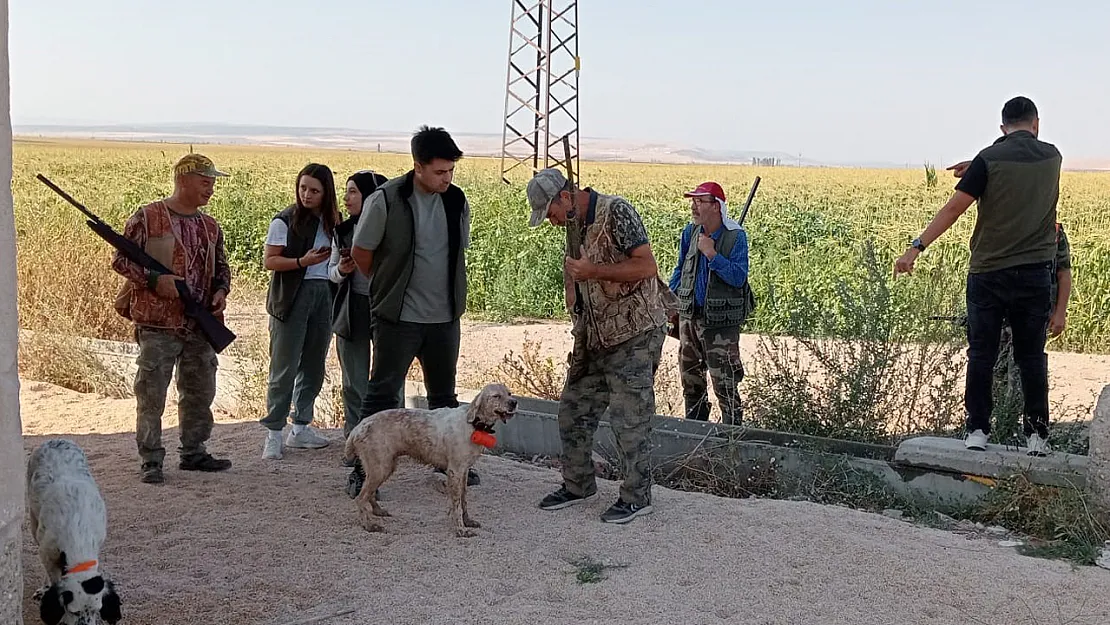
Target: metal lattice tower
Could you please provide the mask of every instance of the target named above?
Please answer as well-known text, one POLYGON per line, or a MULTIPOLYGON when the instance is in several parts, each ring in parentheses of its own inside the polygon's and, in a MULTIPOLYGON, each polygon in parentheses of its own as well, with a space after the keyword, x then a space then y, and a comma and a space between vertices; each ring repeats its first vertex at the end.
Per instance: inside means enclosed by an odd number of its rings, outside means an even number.
POLYGON ((532 173, 546 167, 558 167, 566 172, 566 159, 561 138, 568 136, 573 171, 578 172, 579 138, 579 114, 578 81, 580 62, 578 54, 577 0, 513 0, 509 48, 501 168, 503 181, 509 183, 508 174, 519 167, 532 173))

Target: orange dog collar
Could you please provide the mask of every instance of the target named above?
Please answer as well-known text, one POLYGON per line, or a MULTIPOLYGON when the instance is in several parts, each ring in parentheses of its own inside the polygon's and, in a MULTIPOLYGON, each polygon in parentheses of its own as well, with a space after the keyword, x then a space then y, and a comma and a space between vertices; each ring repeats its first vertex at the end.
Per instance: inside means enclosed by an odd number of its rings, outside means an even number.
POLYGON ((472 433, 471 441, 476 444, 492 449, 496 444, 496 437, 491 434, 477 430, 472 433))
POLYGON ((76 564, 72 567, 67 568, 66 575, 84 572, 94 569, 99 563, 95 560, 91 560, 76 564))

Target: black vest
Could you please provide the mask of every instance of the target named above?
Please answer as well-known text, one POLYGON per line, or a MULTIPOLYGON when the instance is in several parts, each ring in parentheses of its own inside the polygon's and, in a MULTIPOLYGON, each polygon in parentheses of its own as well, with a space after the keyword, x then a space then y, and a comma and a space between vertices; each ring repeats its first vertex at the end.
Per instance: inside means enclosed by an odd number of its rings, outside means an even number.
MULTIPOLYGON (((703 315, 704 327, 729 327, 742 325, 755 307, 754 295, 747 280, 739 287, 734 287, 723 280, 715 273, 710 271, 707 285, 703 315)), ((683 260, 679 285, 675 294, 679 301, 679 315, 685 318, 692 318, 695 308, 695 275, 700 252, 697 247, 698 237, 702 231, 701 226, 695 226, 692 231, 686 256, 683 260)), ((740 231, 726 229, 718 239, 714 247, 718 254, 729 256, 740 231)))
MULTIPOLYGON (((414 191, 414 172, 410 170, 407 174, 390 180, 378 188, 383 194, 387 209, 385 233, 373 256, 373 278, 370 285, 371 311, 373 315, 394 323, 398 322, 411 275, 414 255, 414 235, 415 227, 412 207, 409 201, 414 191)), ((466 312, 467 276, 461 240, 463 210, 467 201, 464 192, 453 184, 441 196, 448 228, 448 288, 451 295, 452 319, 458 319, 466 312)))
MULTIPOLYGON (((272 271, 267 297, 266 309, 269 314, 281 321, 285 321, 289 312, 293 305, 307 269, 303 267, 288 271, 272 271)), ((303 231, 296 231, 292 225, 292 218, 296 205, 291 205, 276 215, 273 219, 279 219, 285 223, 288 229, 287 242, 280 256, 287 258, 301 258, 313 247, 317 230, 319 226, 319 217, 311 216, 303 231)), ((334 295, 335 285, 328 281, 334 295)))

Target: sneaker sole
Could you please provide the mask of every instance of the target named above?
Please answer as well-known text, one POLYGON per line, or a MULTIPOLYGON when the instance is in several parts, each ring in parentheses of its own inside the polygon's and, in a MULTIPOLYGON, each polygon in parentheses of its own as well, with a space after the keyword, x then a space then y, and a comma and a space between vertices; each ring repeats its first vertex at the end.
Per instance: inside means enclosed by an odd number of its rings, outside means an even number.
POLYGON ((288 448, 299 449, 321 449, 329 446, 331 444, 329 442, 319 443, 320 444, 312 443, 291 443, 287 441, 284 446, 288 448))
POLYGON ((561 503, 550 505, 539 505, 540 509, 549 511, 558 510, 586 502, 596 497, 596 492, 595 494, 572 500, 566 501, 561 503))
POLYGON ((650 505, 639 510, 628 516, 617 519, 602 519, 602 522, 618 524, 624 524, 629 522, 640 516, 646 515, 652 513, 652 508, 650 505))

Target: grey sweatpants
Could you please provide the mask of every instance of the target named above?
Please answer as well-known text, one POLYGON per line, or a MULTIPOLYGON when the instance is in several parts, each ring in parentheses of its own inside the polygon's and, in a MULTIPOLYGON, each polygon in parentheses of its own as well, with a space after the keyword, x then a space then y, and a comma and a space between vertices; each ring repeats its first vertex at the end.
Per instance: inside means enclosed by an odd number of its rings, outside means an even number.
POLYGON ((286 424, 292 402, 294 408, 293 423, 308 425, 314 419, 314 403, 323 385, 326 358, 332 335, 331 326, 331 294, 329 281, 313 279, 302 282, 286 321, 281 321, 271 316, 269 320, 270 340, 270 365, 267 398, 267 415, 260 421, 267 429, 281 431, 286 424))
MULTIPOLYGON (((351 292, 349 303, 349 313, 351 321, 350 338, 336 335, 336 345, 342 373, 342 391, 344 407, 344 437, 348 435, 361 420, 360 411, 369 383, 372 346, 372 325, 368 296, 351 292)), ((398 394, 398 402, 402 407, 405 403, 403 387, 398 394)))

